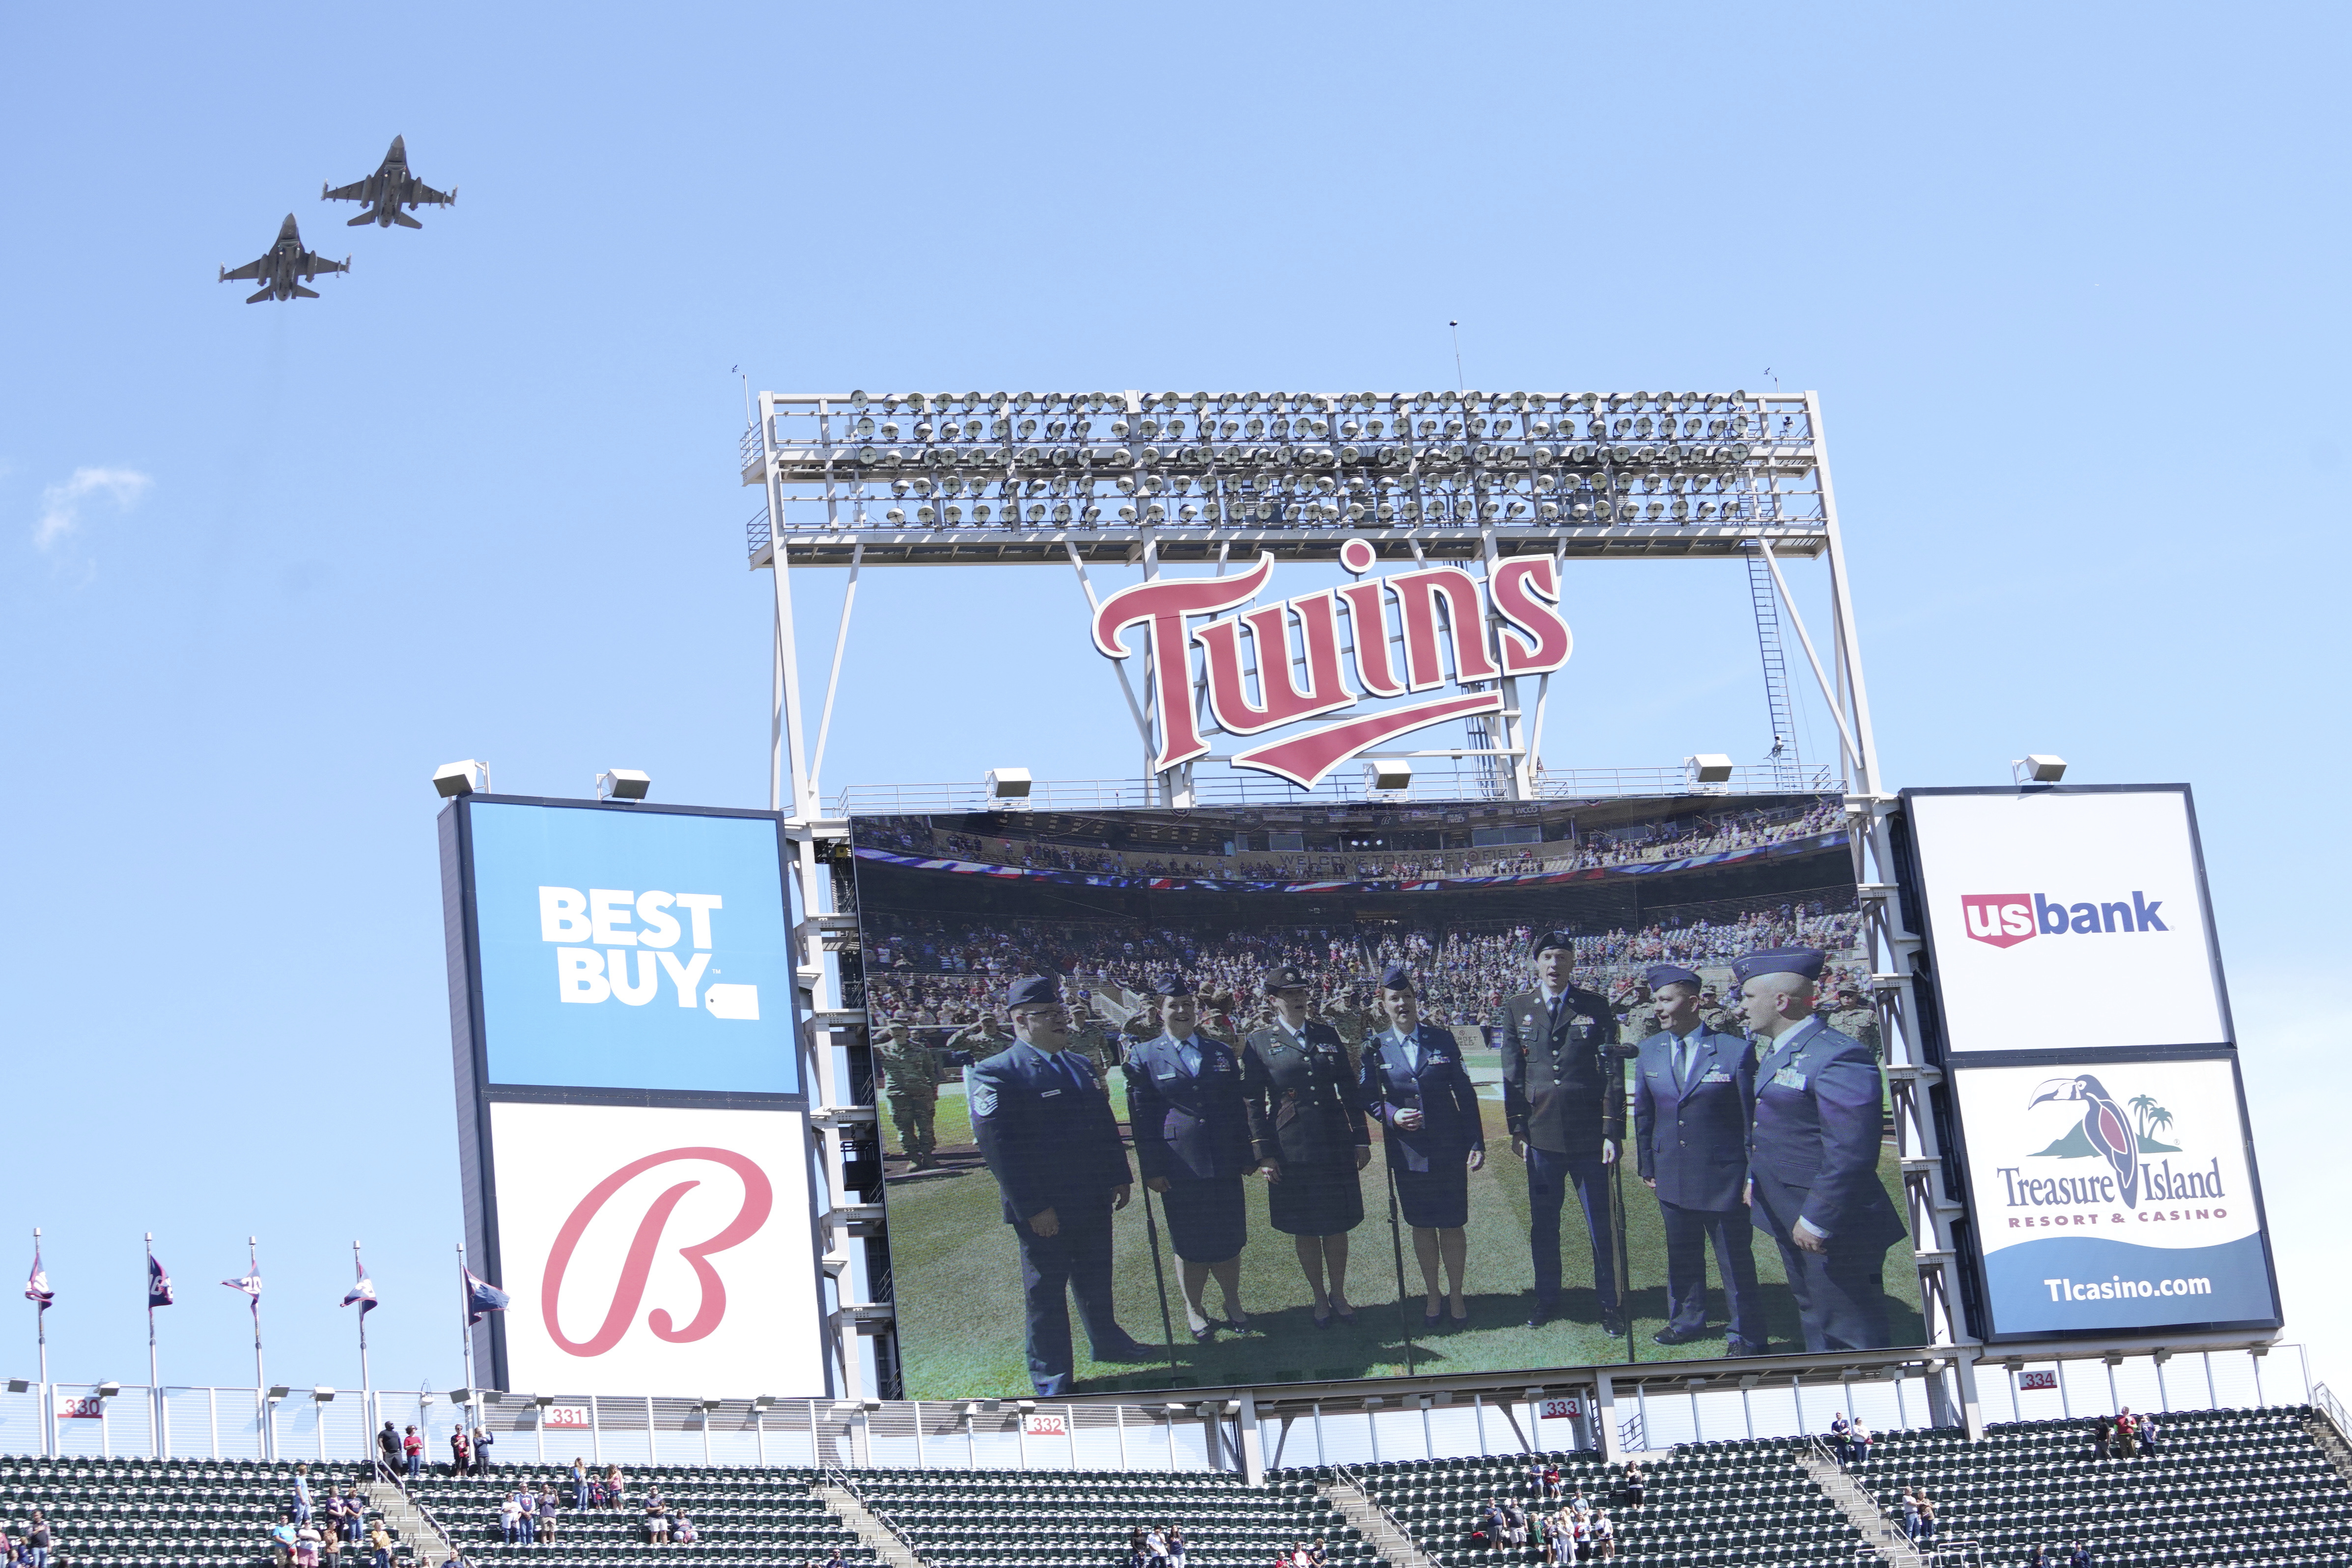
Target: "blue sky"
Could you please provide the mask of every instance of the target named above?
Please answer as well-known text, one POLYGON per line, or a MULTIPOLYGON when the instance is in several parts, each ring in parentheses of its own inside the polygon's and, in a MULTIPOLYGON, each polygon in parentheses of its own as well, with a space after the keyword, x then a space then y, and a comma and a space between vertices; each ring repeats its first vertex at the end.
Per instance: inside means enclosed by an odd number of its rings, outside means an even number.
MULTIPOLYGON (((10 1180, 0 1185, 0 1242, 47 1226, 60 1376, 136 1377, 141 1232, 189 1285, 165 1325, 169 1377, 231 1382, 249 1370, 241 1298, 216 1287, 261 1236, 273 1363, 299 1381, 351 1382, 347 1244, 363 1238, 387 1303, 373 1322, 381 1382, 459 1381, 445 1261, 459 1227, 430 769, 480 755, 506 792, 583 795, 601 767, 642 766, 669 801, 764 802, 768 581, 743 570, 738 364, 761 386, 1415 388, 1450 384, 1453 318, 1474 386, 1818 388, 1823 397, 1885 765, 1895 784, 1994 783, 2022 750, 2060 751, 2084 782, 2189 779, 2197 787, 2291 1321, 2321 1373, 2348 1377, 2334 1165, 2347 842, 2325 795, 2344 766, 2345 186, 2336 114, 2347 23, 2336 7, 334 7, 257 16, 171 7, 14 7, 0 16, 6 377, 0 381, 0 626, 19 801, 5 839, 10 1180), (400 132, 422 176, 462 196, 417 232, 347 229, 316 187, 364 174, 400 132), (315 247, 355 261, 316 301, 251 306, 205 273, 257 256, 290 209, 315 247)), ((1132 734, 1064 573, 868 574, 826 783, 964 779, 1009 762, 1059 778, 1129 772, 1132 734)), ((1552 765, 1642 765, 1766 745, 1743 580, 1724 568, 1593 567, 1570 578, 1579 646, 1546 736, 1552 765)), ((830 650, 836 580, 803 600, 803 647, 830 650)), ((31 1364, 30 1308, 1 1347, 0 1371, 31 1364)))

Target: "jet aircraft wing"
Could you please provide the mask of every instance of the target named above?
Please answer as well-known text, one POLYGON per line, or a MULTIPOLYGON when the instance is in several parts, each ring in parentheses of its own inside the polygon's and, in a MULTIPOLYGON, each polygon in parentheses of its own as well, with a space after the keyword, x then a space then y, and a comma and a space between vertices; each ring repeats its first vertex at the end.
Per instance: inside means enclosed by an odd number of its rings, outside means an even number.
POLYGON ((413 182, 407 199, 420 204, 439 205, 451 205, 454 201, 454 193, 446 194, 437 191, 419 181, 413 182))
POLYGON ((367 179, 345 186, 330 189, 322 189, 322 200, 363 201, 367 199, 366 194, 367 179))
POLYGON ((220 280, 259 280, 269 276, 267 266, 270 258, 266 256, 235 269, 223 271, 220 280))
POLYGON ((301 255, 296 270, 305 277, 331 272, 349 272, 349 261, 336 261, 324 258, 306 250, 301 255))

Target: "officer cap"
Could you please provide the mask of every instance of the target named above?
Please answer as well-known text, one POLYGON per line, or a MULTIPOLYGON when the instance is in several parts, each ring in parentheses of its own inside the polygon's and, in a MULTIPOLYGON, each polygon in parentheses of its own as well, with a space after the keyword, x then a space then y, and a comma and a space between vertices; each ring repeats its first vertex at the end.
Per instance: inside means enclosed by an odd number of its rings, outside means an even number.
POLYGON ((1701 985, 1700 978, 1696 972, 1681 966, 1662 963, 1649 966, 1644 973, 1645 982, 1654 992, 1659 987, 1671 984, 1685 984, 1696 989, 1701 985))
POLYGON ((1029 1005, 1055 1005, 1062 1002, 1058 981, 1051 976, 1026 976, 1014 979, 1007 987, 1006 1003, 1008 1009, 1029 1005))
POLYGON ((1559 948, 1574 953, 1574 939, 1571 933, 1556 930, 1538 932, 1531 941, 1528 951, 1531 956, 1538 955, 1549 949, 1559 948))
POLYGON ((1804 947, 1762 949, 1738 958, 1732 965, 1734 979, 1742 984, 1758 976, 1780 973, 1793 973, 1809 981, 1818 981, 1828 957, 1822 950, 1804 947))
POLYGON ((1155 994, 1162 997, 1189 997, 1194 994, 1193 988, 1178 974, 1169 973, 1159 978, 1154 986, 1155 994))
POLYGON ((1270 970, 1264 980, 1264 988, 1269 993, 1288 989, 1307 987, 1309 983, 1295 966, 1286 965, 1270 970))
POLYGON ((1385 968, 1380 982, 1382 990, 1399 990, 1416 994, 1411 973, 1403 963, 1391 963, 1385 968))

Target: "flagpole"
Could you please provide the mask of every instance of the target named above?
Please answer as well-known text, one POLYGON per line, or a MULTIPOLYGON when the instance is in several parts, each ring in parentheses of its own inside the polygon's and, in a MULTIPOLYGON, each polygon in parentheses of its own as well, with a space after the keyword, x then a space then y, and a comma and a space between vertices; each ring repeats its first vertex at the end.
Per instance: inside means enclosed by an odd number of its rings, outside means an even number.
POLYGON ((147 1314, 150 1357, 151 1426, 155 1458, 163 1458, 163 1399, 160 1378, 154 1311, 153 1283, 155 1270, 152 1231, 145 1234, 147 1314))
MULTIPOLYGON (((371 1452, 380 1452, 376 1447, 375 1416, 370 1375, 365 1324, 371 1302, 363 1298, 359 1303, 358 1324, 363 1415, 367 1447, 371 1452)), ((353 1245, 355 1283, 365 1281, 366 1276, 362 1259, 360 1242, 355 1238, 353 1245)))
POLYGON ((478 1391, 475 1387, 474 1352, 471 1339, 472 1298, 468 1280, 464 1245, 460 1241, 456 1249, 460 1266, 461 1331, 463 1335, 467 1413, 466 1420, 468 1448, 473 1442, 473 1428, 479 1425, 473 1413, 478 1391))
MULTIPOLYGON (((42 1416, 44 1457, 55 1457, 54 1402, 50 1394, 46 1342, 46 1328, 45 1316, 48 1304, 47 1300, 37 1299, 37 1335, 40 1392, 38 1397, 42 1416)), ((36 1247, 36 1273, 39 1273, 42 1231, 38 1226, 33 1231, 36 1247)))
MULTIPOLYGON (((263 1347, 259 1312, 259 1290, 256 1289, 248 1293, 254 1328, 254 1345, 256 1355, 257 1411, 261 1448, 264 1458, 274 1460, 274 1433, 270 1420, 264 1368, 263 1347)), ((257 1237, 248 1236, 249 1261, 248 1279, 258 1279, 257 1237)))

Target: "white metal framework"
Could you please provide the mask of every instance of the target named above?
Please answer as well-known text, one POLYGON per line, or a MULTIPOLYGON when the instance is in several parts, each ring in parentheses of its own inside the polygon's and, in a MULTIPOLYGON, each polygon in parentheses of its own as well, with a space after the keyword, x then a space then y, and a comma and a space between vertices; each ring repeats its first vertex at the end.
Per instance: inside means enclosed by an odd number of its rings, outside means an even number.
MULTIPOLYGON (((1495 565, 1509 558, 1746 560, 1796 638, 1837 729, 1843 782, 1929 1344, 1954 1347, 1960 1399, 1977 1426, 1973 1343, 1961 1321, 1951 1220, 1964 1206, 1948 1190, 1927 1090, 1942 1078, 1920 1047, 1912 968, 1923 942, 1898 896, 1888 816, 1897 803, 1879 767, 1817 394, 1701 394, 897 393, 761 393, 740 451, 742 481, 765 492, 748 530, 749 563, 775 574, 770 797, 797 844, 795 941, 809 1081, 816 1086, 828 1256, 881 1224, 880 1207, 845 1200, 844 1137, 873 1122, 873 1108, 846 1105, 833 1047, 866 1023, 827 954, 854 954, 858 936, 846 868, 846 802, 824 809, 821 773, 859 575, 865 566, 1070 563, 1092 605, 1088 564, 1139 565, 1149 579, 1169 563, 1334 560, 1343 540, 1363 538, 1382 560, 1495 565), (792 571, 816 566, 847 569, 841 623, 812 747, 807 735, 793 634, 792 571), (1791 595, 1782 563, 1793 556, 1827 562, 1831 624, 1817 645, 1791 595)), ((1462 793, 1493 798, 1685 792, 1680 773, 1549 780, 1539 769, 1548 675, 1527 703, 1510 679, 1493 729, 1475 720, 1462 747, 1423 752, 1469 764, 1454 778, 1462 793)), ((1153 804, 1181 807, 1287 786, 1193 775, 1191 763, 1152 778, 1153 723, 1120 669, 1153 804)), ((888 1303, 842 1301, 828 1318, 845 1394, 857 1394, 854 1332, 887 1327, 888 1303)), ((1362 786, 1330 782, 1316 793, 1362 796, 1362 786)))

